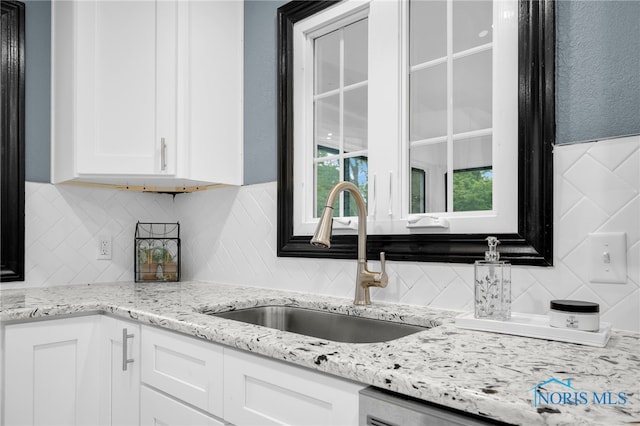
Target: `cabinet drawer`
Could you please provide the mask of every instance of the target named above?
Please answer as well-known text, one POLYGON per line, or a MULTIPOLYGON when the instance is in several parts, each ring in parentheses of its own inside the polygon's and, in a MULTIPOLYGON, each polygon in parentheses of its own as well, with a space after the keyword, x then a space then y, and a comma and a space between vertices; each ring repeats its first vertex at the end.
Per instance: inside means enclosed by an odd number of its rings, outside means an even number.
POLYGON ((235 350, 225 348, 225 367, 224 371, 225 391, 225 420, 238 425, 297 425, 358 425, 358 391, 364 387, 360 384, 314 371, 235 350))
POLYGON ((140 425, 151 425, 184 426, 223 426, 227 423, 209 416, 172 398, 144 386, 141 387, 141 408, 140 425))
POLYGON ((221 347, 215 344, 179 334, 144 326, 142 330, 141 352, 142 356, 142 367, 141 376, 142 382, 178 398, 187 403, 222 418, 223 408, 223 352, 221 347))

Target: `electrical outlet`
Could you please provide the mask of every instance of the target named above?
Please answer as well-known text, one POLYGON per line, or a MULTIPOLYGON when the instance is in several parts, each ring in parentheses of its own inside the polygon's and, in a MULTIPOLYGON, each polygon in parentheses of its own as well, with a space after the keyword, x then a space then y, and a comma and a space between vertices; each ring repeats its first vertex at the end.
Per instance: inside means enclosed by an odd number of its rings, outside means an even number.
POLYGON ((112 247, 111 238, 106 236, 100 236, 98 242, 98 251, 97 260, 110 260, 112 257, 112 247))
POLYGON ((623 284, 627 282, 627 263, 626 240, 626 233, 622 232, 612 232, 608 233, 595 233, 589 234, 589 281, 595 283, 616 283, 623 284))

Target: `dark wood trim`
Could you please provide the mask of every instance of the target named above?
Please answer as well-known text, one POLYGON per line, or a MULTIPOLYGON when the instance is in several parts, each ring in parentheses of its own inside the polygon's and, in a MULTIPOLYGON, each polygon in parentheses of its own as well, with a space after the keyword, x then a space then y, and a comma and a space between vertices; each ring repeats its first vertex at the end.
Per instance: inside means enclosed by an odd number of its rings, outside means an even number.
POLYGON ((24 211, 25 201, 24 129, 25 105, 25 70, 24 47, 25 11, 23 2, 6 0, 1 0, 2 57, 1 86, 1 122, 2 144, 0 164, 1 208, 1 260, 0 281, 24 281, 25 243, 24 239, 25 227, 24 211))
MULTIPOLYGON (((553 149, 555 134, 555 15, 553 0, 520 0, 519 12, 519 135, 518 232, 511 234, 495 234, 500 240, 501 259, 524 265, 550 266, 553 262, 553 149)), ((309 236, 293 235, 293 100, 292 45, 293 25, 300 20, 310 16, 332 5, 336 1, 292 1, 278 9, 278 211, 277 256, 290 257, 356 259, 356 235, 336 235, 332 237, 332 247, 328 250, 315 248, 309 244, 309 236)), ((368 235, 367 256, 377 260, 379 251, 385 251, 389 260, 426 262, 471 263, 484 257, 487 234, 442 234, 414 235, 368 235)))

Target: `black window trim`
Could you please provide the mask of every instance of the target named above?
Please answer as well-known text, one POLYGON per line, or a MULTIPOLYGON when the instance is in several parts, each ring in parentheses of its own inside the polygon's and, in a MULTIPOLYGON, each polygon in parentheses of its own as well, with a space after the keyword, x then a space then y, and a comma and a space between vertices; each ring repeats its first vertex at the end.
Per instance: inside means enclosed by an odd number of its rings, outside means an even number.
POLYGON ((25 273, 25 153, 24 149, 25 137, 25 26, 25 6, 22 2, 10 0, 1 0, 2 20, 2 36, 8 50, 8 60, 3 64, 6 81, 2 81, 2 119, 2 154, 0 164, 0 174, 2 221, 0 229, 1 238, 0 275, 0 282, 17 281, 24 281, 25 273))
MULTIPOLYGON (((553 0, 519 0, 519 53, 518 170, 518 233, 496 234, 500 241, 501 259, 522 265, 551 266, 553 262, 553 147, 555 139, 555 16, 553 0)), ((277 188, 278 192, 277 243, 277 256, 285 257, 356 259, 356 235, 333 235, 331 249, 320 249, 309 245, 309 236, 293 235, 293 198, 293 144, 293 27, 295 23, 331 6, 339 1, 291 1, 278 9, 278 74, 278 110, 277 119, 278 143, 277 188)), ((378 259, 378 252, 385 251, 388 260, 425 262, 470 263, 482 258, 486 249, 485 239, 489 234, 446 234, 368 235, 367 258, 378 259)))

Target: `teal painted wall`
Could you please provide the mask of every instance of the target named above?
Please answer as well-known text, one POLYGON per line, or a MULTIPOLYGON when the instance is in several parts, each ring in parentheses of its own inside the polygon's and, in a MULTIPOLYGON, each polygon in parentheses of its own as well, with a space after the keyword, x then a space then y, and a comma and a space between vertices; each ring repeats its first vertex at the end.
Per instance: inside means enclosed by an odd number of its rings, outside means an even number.
POLYGON ((277 35, 276 16, 277 8, 288 1, 255 1, 244 1, 245 12, 244 32, 245 36, 244 73, 244 184, 275 181, 277 177, 276 165, 277 161, 277 135, 276 118, 277 110, 276 75, 277 35))
POLYGON ((556 83, 556 105, 557 127, 556 142, 560 144, 594 140, 640 133, 640 1, 593 1, 559 0, 556 5, 557 40, 556 83))
POLYGON ((44 182, 50 182, 50 114, 51 86, 50 82, 51 64, 50 56, 51 6, 49 1, 35 0, 26 0, 25 5, 25 176, 27 181, 44 182))

